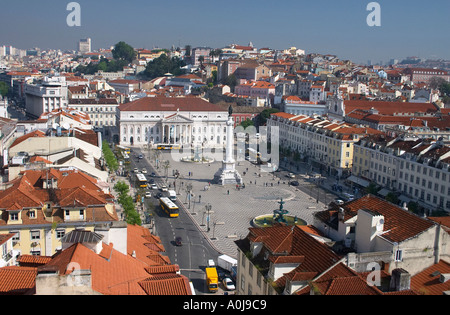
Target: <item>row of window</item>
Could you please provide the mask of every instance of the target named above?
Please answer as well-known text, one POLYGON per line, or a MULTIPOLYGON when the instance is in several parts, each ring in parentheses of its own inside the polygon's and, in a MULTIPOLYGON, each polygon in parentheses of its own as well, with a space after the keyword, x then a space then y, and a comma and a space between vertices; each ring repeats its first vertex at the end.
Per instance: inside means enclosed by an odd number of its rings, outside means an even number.
POLYGON ((81 107, 71 106, 72 109, 73 107, 76 111, 77 110, 85 112, 116 112, 116 107, 81 107))
MULTIPOLYGON (((145 134, 148 134, 150 130, 150 134, 160 134, 160 130, 159 127, 145 127, 145 134), (156 131, 156 133, 153 132, 156 131)), ((202 129, 204 134, 208 133, 207 132, 207 127, 192 127, 192 133, 195 134, 202 134, 202 129)), ((138 135, 139 134, 141 133, 141 128, 137 127, 136 131, 138 135)), ((222 127, 218 126, 217 129, 217 133, 220 134, 222 127)), ((127 135, 127 127, 123 127, 123 133, 127 135)), ((210 134, 214 133, 214 127, 210 127, 210 134)), ((130 134, 134 134, 133 133, 134 130, 132 126, 130 129, 130 134)), ((226 127, 223 127, 223 133, 226 133, 226 127)))
MULTIPOLYGON (((29 230, 30 240, 34 241, 41 240, 42 237, 41 232, 40 230, 31 230, 30 232, 29 230)), ((58 239, 60 239, 65 236, 66 231, 64 230, 66 229, 57 228, 55 231, 55 237, 58 239)), ((20 242, 21 238, 21 232, 19 231, 10 231, 10 233, 15 233, 14 237, 12 239, 13 243, 15 243, 20 242)))

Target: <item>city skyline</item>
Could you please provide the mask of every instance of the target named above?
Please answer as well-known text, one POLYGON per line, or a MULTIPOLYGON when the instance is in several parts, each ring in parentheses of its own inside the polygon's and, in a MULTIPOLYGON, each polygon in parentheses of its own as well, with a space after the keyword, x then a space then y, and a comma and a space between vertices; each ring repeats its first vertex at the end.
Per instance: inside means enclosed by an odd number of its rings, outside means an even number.
POLYGON ((329 1, 322 3, 286 0, 273 3, 249 0, 242 2, 232 0, 224 4, 200 0, 190 7, 178 0, 172 1, 170 5, 154 1, 135 0, 126 3, 115 0, 77 1, 81 8, 81 26, 68 27, 66 19, 71 12, 67 10, 68 1, 46 0, 35 2, 20 0, 8 4, 8 10, 3 10, 0 15, 4 25, 15 25, 0 36, 0 43, 23 49, 37 47, 44 49, 77 50, 76 45, 81 38, 92 38, 92 50, 110 47, 122 40, 137 48, 169 47, 200 46, 223 47, 233 43, 245 45, 251 42, 258 48, 286 49, 292 46, 303 49, 308 53, 325 53, 334 54, 341 58, 363 63, 371 59, 373 63, 412 56, 416 56, 426 59, 450 59, 447 29, 450 23, 444 17, 450 7, 448 1, 436 0, 432 5, 417 1, 377 1, 381 9, 381 26, 368 26, 366 20, 371 11, 367 10, 368 1, 351 0, 343 2, 329 1))

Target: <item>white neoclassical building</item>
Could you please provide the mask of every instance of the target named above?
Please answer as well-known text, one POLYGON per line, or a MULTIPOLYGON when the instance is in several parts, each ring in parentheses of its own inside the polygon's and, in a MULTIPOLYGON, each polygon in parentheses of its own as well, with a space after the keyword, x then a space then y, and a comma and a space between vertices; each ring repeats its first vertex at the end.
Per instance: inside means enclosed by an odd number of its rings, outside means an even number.
POLYGON ((126 146, 135 146, 151 144, 173 144, 212 147, 224 147, 226 140, 226 125, 228 116, 228 112, 221 107, 213 104, 201 98, 193 97, 147 97, 119 106, 120 132, 120 144, 126 146))

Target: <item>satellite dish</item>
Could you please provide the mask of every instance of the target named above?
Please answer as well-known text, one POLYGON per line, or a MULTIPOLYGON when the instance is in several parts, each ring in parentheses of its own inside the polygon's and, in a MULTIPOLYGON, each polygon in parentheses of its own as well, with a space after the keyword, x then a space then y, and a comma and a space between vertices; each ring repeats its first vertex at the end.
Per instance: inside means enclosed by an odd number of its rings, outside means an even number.
POLYGON ((52 126, 53 129, 57 129, 59 126, 59 124, 57 123, 53 123, 52 126))
POLYGON ((62 126, 64 129, 69 130, 70 128, 70 124, 66 122, 64 122, 62 126))

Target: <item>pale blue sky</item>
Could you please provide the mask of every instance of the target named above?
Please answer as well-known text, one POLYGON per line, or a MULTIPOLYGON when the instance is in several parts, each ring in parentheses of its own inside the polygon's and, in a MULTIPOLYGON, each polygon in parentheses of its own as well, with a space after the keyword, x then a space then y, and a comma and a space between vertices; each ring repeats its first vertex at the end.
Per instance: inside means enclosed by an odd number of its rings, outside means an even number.
POLYGON ((222 47, 232 43, 247 44, 252 41, 255 46, 281 49, 293 46, 312 52, 336 54, 343 59, 350 59, 357 62, 366 62, 369 58, 374 62, 410 56, 450 59, 450 0, 421 1, 415 0, 389 0, 377 1, 381 7, 381 27, 369 27, 365 21, 370 12, 365 9, 370 0, 325 0, 321 1, 287 0, 272 1, 260 0, 233 0, 223 1, 209 0, 173 1, 135 0, 77 0, 81 7, 81 27, 69 27, 66 23, 68 0, 4 0, 0 14, 0 45, 7 44, 23 49, 33 47, 61 49, 76 49, 76 43, 80 38, 91 37, 94 49, 111 46, 122 40, 137 48, 169 47, 181 45, 222 47))

